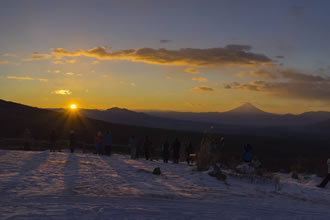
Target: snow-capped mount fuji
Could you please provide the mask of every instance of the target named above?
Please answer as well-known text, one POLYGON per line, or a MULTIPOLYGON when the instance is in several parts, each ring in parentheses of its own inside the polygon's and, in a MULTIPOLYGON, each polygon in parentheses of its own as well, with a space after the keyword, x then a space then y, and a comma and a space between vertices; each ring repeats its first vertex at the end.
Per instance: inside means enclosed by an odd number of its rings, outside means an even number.
POLYGON ((239 106, 238 107, 224 113, 242 114, 256 114, 254 115, 261 114, 270 114, 272 113, 268 113, 258 108, 252 104, 250 103, 245 103, 239 106))

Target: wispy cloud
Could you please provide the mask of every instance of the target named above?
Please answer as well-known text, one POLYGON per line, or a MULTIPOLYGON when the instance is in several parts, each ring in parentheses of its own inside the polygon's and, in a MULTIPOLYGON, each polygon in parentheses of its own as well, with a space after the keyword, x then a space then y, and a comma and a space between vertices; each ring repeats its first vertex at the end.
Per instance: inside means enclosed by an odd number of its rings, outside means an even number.
POLYGON ((30 58, 26 58, 22 60, 24 61, 31 61, 40 60, 51 59, 53 56, 49 54, 44 54, 36 52, 34 52, 33 54, 32 52, 32 57, 30 58))
POLYGON ((202 77, 195 77, 191 79, 194 81, 205 82, 209 81, 207 80, 209 79, 202 77))
POLYGON ((52 92, 53 94, 62 95, 71 95, 72 93, 70 90, 62 89, 58 90, 56 90, 52 92))
POLYGON ((41 82, 48 82, 49 80, 45 78, 38 78, 36 79, 31 77, 25 76, 7 76, 8 79, 23 80, 37 80, 41 82))
POLYGON ((0 60, 0 64, 8 64, 9 63, 8 60, 0 60))
POLYGON ((269 95, 285 98, 301 99, 306 100, 317 100, 330 102, 330 82, 328 81, 319 82, 313 81, 307 81, 301 82, 303 81, 276 82, 272 82, 260 80, 256 80, 246 83, 241 83, 235 82, 225 83, 223 88, 231 89, 265 93, 269 95))
POLYGON ((2 55, 5 57, 16 57, 17 55, 13 53, 6 53, 2 55))
POLYGON ((200 73, 199 70, 198 70, 194 68, 186 68, 185 67, 184 72, 191 74, 199 74, 200 73))
POLYGON ((216 90, 213 88, 211 88, 207 86, 203 85, 204 86, 198 86, 193 88, 192 91, 195 92, 211 92, 216 90))
POLYGON ((26 77, 25 75, 25 77, 17 76, 10 76, 6 77, 9 79, 24 80, 34 80, 34 79, 30 77, 26 77))
POLYGON ((54 64, 64 64, 66 63, 60 60, 55 60, 51 62, 54 64))
POLYGON ((66 60, 66 63, 72 64, 76 63, 76 59, 72 59, 70 60, 66 60))
POLYGON ((172 42, 172 40, 160 40, 160 43, 164 44, 172 42))
POLYGON ((185 48, 177 50, 168 50, 163 48, 157 49, 150 48, 132 49, 111 52, 104 47, 98 47, 88 50, 83 50, 69 51, 62 48, 58 48, 52 51, 53 54, 59 56, 72 56, 70 57, 85 56, 106 60, 129 60, 133 62, 142 62, 151 64, 166 65, 191 66, 222 66, 226 65, 235 66, 253 66, 261 64, 267 64, 272 63, 272 60, 265 55, 251 52, 251 46, 245 45, 228 45, 225 47, 201 49, 197 48, 185 48))
POLYGON ((76 63, 76 59, 72 59, 70 60, 55 60, 51 62, 54 64, 72 64, 76 63))
POLYGON ((72 72, 68 72, 64 74, 67 75, 72 76, 76 74, 72 72))

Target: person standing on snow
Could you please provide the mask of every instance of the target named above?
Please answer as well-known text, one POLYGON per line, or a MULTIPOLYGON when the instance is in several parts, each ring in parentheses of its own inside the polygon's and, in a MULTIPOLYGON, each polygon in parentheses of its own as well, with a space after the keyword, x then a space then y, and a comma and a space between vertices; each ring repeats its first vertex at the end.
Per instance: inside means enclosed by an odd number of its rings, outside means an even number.
POLYGON ((135 137, 136 136, 131 136, 130 141, 129 139, 129 143, 131 154, 131 159, 136 159, 136 155, 137 141, 135 137))
POLYGON ((112 140, 112 136, 110 131, 107 131, 105 137, 105 154, 109 156, 111 156, 112 140))
POLYGON ((31 132, 28 128, 26 129, 25 130, 23 135, 24 141, 24 150, 30 150, 31 148, 31 132))
POLYGON ((252 159, 252 146, 250 144, 246 144, 248 145, 244 146, 243 159, 244 161, 250 163, 252 159))
POLYGON ((169 145, 168 140, 165 140, 164 145, 163 143, 162 153, 163 161, 164 163, 168 163, 169 155, 169 145))
POLYGON ((178 138, 176 136, 176 138, 172 145, 173 151, 173 159, 174 161, 172 162, 176 163, 179 163, 180 154, 180 150, 181 144, 178 138))
POLYGON ((104 139, 101 132, 99 131, 95 137, 95 141, 96 153, 98 154, 102 154, 103 143, 104 139))
POLYGON ((53 129, 50 136, 50 152, 55 152, 57 139, 57 135, 55 130, 53 129))
POLYGON ((327 185, 327 184, 330 179, 330 157, 327 161, 328 169, 328 173, 327 175, 319 185, 316 186, 323 188, 327 185))
POLYGON ((150 158, 151 145, 152 145, 151 141, 150 141, 148 136, 146 136, 145 139, 144 143, 143 147, 144 145, 144 149, 145 159, 147 160, 151 159, 150 158))
POLYGON ((71 130, 69 138, 70 142, 70 152, 73 153, 74 153, 75 145, 76 147, 76 142, 75 131, 73 130, 71 130))
POLYGON ((187 164, 190 165, 191 159, 192 161, 191 154, 194 154, 194 148, 191 142, 190 142, 187 148, 186 147, 186 152, 187 164))

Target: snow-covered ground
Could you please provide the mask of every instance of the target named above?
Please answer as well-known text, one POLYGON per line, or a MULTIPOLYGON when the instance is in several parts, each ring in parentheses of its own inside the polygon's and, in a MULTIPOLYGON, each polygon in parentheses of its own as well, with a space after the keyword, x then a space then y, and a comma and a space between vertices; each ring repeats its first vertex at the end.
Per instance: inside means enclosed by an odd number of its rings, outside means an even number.
POLYGON ((254 182, 245 178, 229 177, 226 184, 211 177, 207 174, 194 171, 185 164, 164 164, 159 161, 131 160, 127 155, 114 155, 110 157, 78 153, 72 154, 64 152, 63 153, 11 151, 0 150, 0 219, 165 219, 326 219, 330 219, 330 188, 321 189, 314 186, 322 179, 314 176, 309 176, 300 180, 293 179, 287 174, 276 174, 281 182, 278 186, 273 180, 254 182), (150 173, 156 167, 161 167, 162 175, 157 176, 150 173))

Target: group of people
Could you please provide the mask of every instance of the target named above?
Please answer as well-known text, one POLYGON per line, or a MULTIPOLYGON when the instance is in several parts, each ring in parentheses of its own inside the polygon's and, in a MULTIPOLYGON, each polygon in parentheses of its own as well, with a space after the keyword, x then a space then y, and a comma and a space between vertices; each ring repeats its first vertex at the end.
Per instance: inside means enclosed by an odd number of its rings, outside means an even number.
MULTIPOLYGON (((55 152, 56 150, 61 151, 61 150, 60 146, 59 149, 57 146, 58 136, 55 130, 54 129, 51 131, 50 138, 50 152, 55 152)), ((74 153, 75 149, 77 145, 76 140, 76 135, 74 130, 71 130, 69 136, 69 144, 70 152, 73 153, 74 153)))
MULTIPOLYGON (((178 138, 177 136, 171 145, 170 145, 168 140, 165 140, 165 141, 162 146, 161 152, 163 160, 164 163, 168 163, 171 151, 171 149, 173 153, 172 155, 174 164, 175 163, 179 163, 180 155, 181 143, 178 138)), ((151 160, 155 159, 156 153, 155 145, 150 141, 149 136, 146 136, 143 145, 144 155, 146 160, 151 160)))
POLYGON ((96 135, 94 139, 95 147, 95 153, 98 154, 104 154, 110 156, 112 152, 112 136, 110 131, 106 131, 104 137, 102 133, 102 132, 99 131, 96 135))
MULTIPOLYGON (((174 163, 179 163, 180 159, 181 142, 179 140, 177 136, 174 141, 170 144, 168 140, 165 140, 162 146, 161 151, 162 158, 164 163, 168 163, 172 151, 172 157, 174 163)), ((110 131, 106 131, 104 137, 100 130, 96 135, 94 139, 95 147, 95 154, 104 154, 110 156, 112 152, 112 136, 110 131)), ((224 144, 224 139, 222 136, 219 141, 212 140, 209 148, 211 155, 211 163, 215 163, 221 159, 221 150, 224 144)), ((144 155, 146 160, 151 160, 155 159, 156 153, 156 149, 154 144, 150 140, 149 136, 146 136, 144 140, 143 145, 144 155)), ((255 167, 261 167, 260 161, 252 157, 252 147, 250 144, 246 144, 243 148, 243 161, 252 165, 255 167)), ((137 151, 138 142, 135 136, 131 136, 129 139, 129 143, 131 159, 136 159, 139 152, 137 151)), ((55 152, 55 150, 61 151, 61 148, 57 148, 58 135, 55 130, 52 130, 50 136, 50 152, 55 152)), ((71 130, 69 136, 69 144, 70 152, 73 154, 77 146, 75 130, 71 130)), ((191 142, 190 142, 185 150, 187 163, 190 164, 194 158, 193 159, 192 155, 196 155, 195 150, 191 142)), ((327 161, 328 169, 328 174, 318 186, 324 188, 330 180, 330 157, 327 161)), ((30 130, 26 130, 24 134, 25 143, 24 144, 24 149, 29 147, 29 141, 31 134, 30 130)))

